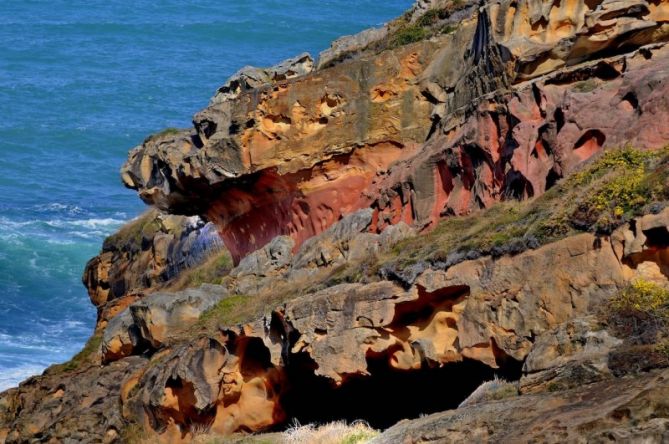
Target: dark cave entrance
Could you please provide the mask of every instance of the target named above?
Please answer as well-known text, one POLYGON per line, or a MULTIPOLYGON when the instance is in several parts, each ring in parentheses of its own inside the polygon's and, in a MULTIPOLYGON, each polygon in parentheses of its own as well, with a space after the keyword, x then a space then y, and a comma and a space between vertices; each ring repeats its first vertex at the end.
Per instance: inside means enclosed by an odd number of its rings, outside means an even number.
POLYGON ((298 356, 288 368, 288 379, 297 383, 285 394, 282 401, 289 423, 296 421, 302 424, 319 424, 340 420, 348 421, 363 420, 376 429, 385 429, 404 419, 416 418, 423 414, 428 414, 456 408, 464 400, 483 382, 491 380, 496 376, 514 382, 520 378, 522 363, 508 358, 499 363, 501 369, 493 369, 477 361, 466 360, 441 367, 409 371, 398 371, 387 366, 387 358, 368 358, 368 369, 372 375, 354 377, 344 382, 341 387, 335 387, 328 379, 314 375, 314 367, 309 358, 298 356))

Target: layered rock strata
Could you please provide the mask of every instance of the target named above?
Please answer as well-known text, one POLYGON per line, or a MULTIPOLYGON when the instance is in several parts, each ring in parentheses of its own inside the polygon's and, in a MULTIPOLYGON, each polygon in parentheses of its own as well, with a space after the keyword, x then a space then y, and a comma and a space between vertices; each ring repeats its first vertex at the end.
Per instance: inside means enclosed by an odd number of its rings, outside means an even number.
MULTIPOLYGON (((613 234, 584 233, 495 255, 461 254, 456 262, 421 262, 407 278, 380 268, 351 279, 340 277, 352 267, 374 267, 367 259, 397 253, 392 246, 435 226, 442 217, 465 214, 502 200, 537 197, 603 150, 629 144, 648 151, 667 144, 669 49, 665 48, 667 4, 661 1, 484 2, 419 1, 408 14, 380 30, 337 42, 318 64, 305 54, 268 69, 244 68, 219 89, 208 107, 194 117, 194 129, 153 135, 131 152, 122 172, 124 183, 160 210, 199 218, 153 213, 111 238, 87 267, 84 281, 99 312, 98 330, 84 355, 0 395, 0 442, 52 441, 123 442, 142 437, 150 441, 188 442, 202 429, 217 434, 264 431, 300 416, 325 421, 344 416, 342 404, 316 405, 305 413, 304 402, 346 398, 363 405, 364 385, 402 386, 411 376, 453 382, 435 402, 430 393, 419 393, 422 405, 450 409, 462 400, 457 390, 500 371, 518 380, 512 393, 522 396, 497 403, 469 401, 462 409, 401 424, 381 435, 379 442, 461 439, 517 439, 523 424, 533 425, 527 437, 547 438, 533 426, 546 423, 541 414, 578 426, 578 433, 564 432, 560 439, 639 438, 660 439, 666 435, 666 405, 651 390, 665 391, 664 371, 644 375, 627 385, 621 378, 635 366, 620 360, 623 341, 598 315, 609 299, 638 278, 669 288, 669 211, 661 203, 644 209, 646 216, 626 221, 613 234), (223 241, 238 265, 214 284, 175 292, 171 287, 187 270, 221 249, 223 241), (524 411, 539 402, 545 403, 535 416, 524 411), (592 422, 582 422, 579 412, 590 415, 592 422)), ((408 409, 417 396, 397 387, 398 400, 373 406, 377 410, 393 404, 398 418, 423 412, 408 409)), ((669 366, 669 360, 659 349, 636 372, 669 366)), ((364 420, 371 411, 356 410, 364 420)))
MULTIPOLYGON (((667 141, 666 130, 656 124, 666 119, 665 49, 641 46, 663 42, 667 36, 665 2, 503 2, 486 3, 480 8, 466 7, 467 14, 440 34, 434 30, 455 13, 451 4, 429 4, 442 20, 430 25, 433 38, 376 53, 363 51, 347 61, 313 71, 297 58, 282 65, 298 64, 294 77, 267 75, 287 68, 265 70, 263 75, 239 75, 228 83, 245 87, 224 87, 209 106, 194 117, 194 129, 168 138, 151 139, 132 151, 123 171, 125 185, 138 190, 145 201, 172 212, 206 215, 217 227, 236 261, 280 235, 290 235, 297 246, 355 209, 370 207, 378 210, 379 228, 401 221, 423 228, 445 214, 462 214, 506 198, 536 196, 598 151, 629 142, 643 148, 657 148, 667 141)), ((416 29, 396 26, 369 40, 392 40, 392 34, 416 29)), ((412 14, 419 16, 428 8, 418 4, 412 14)))
MULTIPOLYGON (((213 302, 229 299, 235 287, 212 286, 176 294, 155 294, 135 303, 108 325, 102 347, 106 364, 71 376, 73 383, 62 386, 61 396, 78 400, 84 394, 75 388, 96 373, 142 361, 144 365, 123 372, 114 395, 120 397, 123 416, 107 424, 109 437, 120 433, 124 419, 138 422, 167 441, 189 440, 197 427, 207 427, 210 432, 224 434, 247 430, 262 430, 286 420, 291 412, 286 403, 305 371, 335 387, 345 387, 359 377, 379 378, 380 372, 406 372, 474 362, 503 370, 524 361, 521 393, 544 392, 557 383, 564 388, 613 378, 608 360, 610 352, 621 343, 589 317, 631 279, 662 279, 665 286, 669 283, 660 271, 666 267, 666 248, 655 244, 658 238, 669 239, 669 209, 660 214, 648 216, 623 227, 605 240, 584 233, 513 257, 469 259, 447 269, 427 269, 419 275, 411 289, 387 280, 366 284, 344 284, 317 291, 268 311, 265 316, 236 325, 220 324, 218 330, 184 341, 184 333, 213 302), (127 335, 135 335, 127 347, 115 347, 127 335), (153 356, 150 364, 136 356, 149 351, 153 356)), ((7 438, 9 443, 31 430, 43 430, 44 410, 51 397, 35 397, 33 384, 50 388, 49 375, 4 396, 5 410, 23 409, 7 438)), ((366 224, 355 225, 353 216, 346 227, 330 230, 332 244, 354 244, 367 238, 366 224), (346 232, 350 235, 335 237, 334 232, 346 232)), ((299 273, 309 246, 293 256, 288 245, 283 260, 274 261, 274 283, 281 274, 299 273)), ((60 410, 49 420, 52 428, 70 416, 73 412, 60 410)), ((256 264, 278 249, 257 252, 256 264)), ((268 272, 254 277, 259 281, 268 280, 268 272)), ((245 264, 246 276, 254 269, 245 264)), ((233 274, 245 275, 238 269, 233 274)))

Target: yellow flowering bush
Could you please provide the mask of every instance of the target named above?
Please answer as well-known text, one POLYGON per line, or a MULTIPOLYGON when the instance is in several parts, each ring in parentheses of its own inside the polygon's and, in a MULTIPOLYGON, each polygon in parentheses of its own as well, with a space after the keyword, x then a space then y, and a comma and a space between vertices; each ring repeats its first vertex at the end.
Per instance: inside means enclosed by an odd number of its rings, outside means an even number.
POLYGON ((656 315, 663 317, 669 315, 669 290, 653 282, 641 279, 637 279, 610 301, 613 309, 620 311, 636 311, 656 315))

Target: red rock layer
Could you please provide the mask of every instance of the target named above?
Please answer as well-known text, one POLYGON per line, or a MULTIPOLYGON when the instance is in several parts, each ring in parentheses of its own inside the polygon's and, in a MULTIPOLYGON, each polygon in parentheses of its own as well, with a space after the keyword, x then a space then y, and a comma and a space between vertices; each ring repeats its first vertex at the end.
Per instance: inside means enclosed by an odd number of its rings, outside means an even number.
POLYGON ((394 142, 382 142, 356 149, 350 154, 339 155, 311 169, 282 175, 273 170, 266 170, 258 173, 243 186, 233 188, 224 194, 224 198, 215 199, 207 210, 207 217, 218 226, 225 243, 236 261, 266 244, 277 235, 290 235, 295 241, 295 252, 306 239, 322 232, 343 216, 371 204, 372 198, 365 193, 371 185, 378 171, 386 170, 390 164, 416 152, 417 144, 405 147, 394 142))
POLYGON ((669 141, 669 85, 667 71, 669 67, 669 48, 644 48, 633 53, 579 66, 517 87, 510 93, 484 99, 467 116, 457 115, 445 119, 439 131, 416 156, 393 167, 390 174, 377 180, 373 189, 380 196, 373 205, 376 209, 377 229, 403 221, 428 227, 444 215, 465 213, 476 208, 487 207, 494 201, 512 198, 525 198, 540 195, 556 181, 602 150, 630 145, 644 150, 664 147, 669 141))

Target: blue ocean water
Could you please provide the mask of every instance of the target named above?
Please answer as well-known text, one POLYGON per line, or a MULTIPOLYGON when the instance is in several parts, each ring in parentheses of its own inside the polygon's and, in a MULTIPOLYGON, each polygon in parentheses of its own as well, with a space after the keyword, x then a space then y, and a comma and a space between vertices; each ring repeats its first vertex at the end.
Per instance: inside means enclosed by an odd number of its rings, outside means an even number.
POLYGON ((413 0, 294 0, 289 2, 274 0, 209 1, 203 0, 118 0, 113 2, 97 0, 1 0, 0 5, 0 249, 0 391, 55 363, 65 361, 80 349, 92 331, 96 314, 79 279, 86 261, 97 253, 104 237, 144 209, 136 194, 123 188, 117 174, 128 150, 149 134, 166 127, 189 127, 192 114, 206 105, 218 86, 242 65, 267 66, 306 50, 315 55, 335 38, 386 22, 408 8, 413 0))

